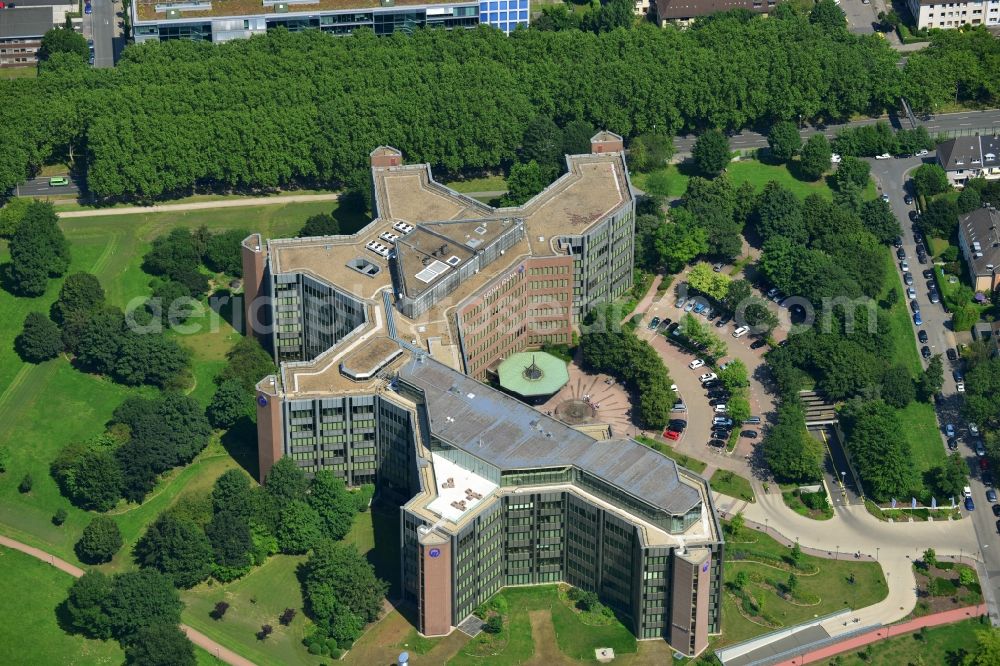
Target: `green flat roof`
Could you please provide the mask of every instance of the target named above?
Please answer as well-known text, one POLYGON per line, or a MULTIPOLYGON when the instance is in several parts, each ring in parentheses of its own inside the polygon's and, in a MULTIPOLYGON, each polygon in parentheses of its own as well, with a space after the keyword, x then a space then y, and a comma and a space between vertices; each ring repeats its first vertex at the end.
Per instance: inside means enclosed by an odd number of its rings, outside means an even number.
POLYGON ((569 382, 567 364, 559 358, 544 352, 522 352, 511 355, 499 365, 498 372, 500 383, 502 387, 519 395, 530 397, 554 394, 569 382))

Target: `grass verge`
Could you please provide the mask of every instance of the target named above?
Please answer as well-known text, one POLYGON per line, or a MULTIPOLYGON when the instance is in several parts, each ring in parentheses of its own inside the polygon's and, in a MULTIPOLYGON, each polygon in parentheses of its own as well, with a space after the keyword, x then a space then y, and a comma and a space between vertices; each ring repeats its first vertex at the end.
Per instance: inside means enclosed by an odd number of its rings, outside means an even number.
POLYGON ((901 664, 946 664, 961 663, 960 655, 970 648, 972 634, 977 630, 989 630, 989 623, 979 618, 965 620, 957 623, 928 629, 924 632, 909 633, 871 644, 864 651, 866 658, 862 659, 857 652, 841 654, 837 662, 840 666, 897 666, 901 664))
POLYGON ((460 193, 487 192, 505 192, 509 189, 505 178, 501 175, 494 175, 485 177, 460 180, 444 183, 448 187, 460 193))
POLYGON ((728 470, 719 469, 715 471, 710 479, 710 485, 713 490, 728 496, 738 498, 748 502, 755 502, 754 495, 750 483, 747 479, 728 470))
POLYGON ((677 452, 669 446, 663 443, 648 437, 640 435, 636 438, 639 442, 660 453, 674 460, 677 464, 701 475, 708 465, 704 462, 699 460, 677 452))

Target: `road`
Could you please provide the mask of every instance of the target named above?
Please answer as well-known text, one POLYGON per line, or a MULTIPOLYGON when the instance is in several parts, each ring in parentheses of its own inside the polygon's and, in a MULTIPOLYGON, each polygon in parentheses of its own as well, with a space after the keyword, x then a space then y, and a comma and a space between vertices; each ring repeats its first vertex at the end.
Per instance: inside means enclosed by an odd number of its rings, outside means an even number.
POLYGON ((70 182, 68 186, 52 187, 49 184, 49 176, 39 176, 31 179, 15 187, 15 196, 30 197, 78 196, 81 193, 78 185, 74 179, 67 174, 62 174, 70 178, 70 182))
MULTIPOLYGON (((945 370, 944 384, 942 390, 943 399, 937 407, 939 424, 953 423, 962 439, 958 450, 967 461, 971 470, 970 483, 976 508, 968 517, 974 526, 982 559, 989 578, 988 585, 984 585, 984 592, 993 592, 986 599, 994 623, 1000 622, 1000 614, 996 602, 1000 595, 1000 536, 997 532, 996 522, 985 496, 986 487, 979 476, 977 457, 970 445, 966 426, 960 417, 961 399, 952 373, 955 367, 944 355, 947 349, 956 347, 956 340, 951 328, 951 316, 944 311, 942 304, 932 304, 928 296, 927 281, 921 275, 922 271, 931 267, 930 263, 922 265, 917 262, 913 228, 908 216, 912 208, 904 203, 904 187, 910 187, 908 173, 923 163, 918 157, 878 161, 872 160, 872 173, 883 192, 889 195, 892 208, 903 228, 903 247, 910 263, 923 323, 918 329, 926 331, 932 354, 942 354, 945 370)), ((946 449, 946 439, 941 431, 941 446, 946 449)))
POLYGON ((262 197, 246 197, 234 199, 213 200, 196 202, 145 206, 133 206, 109 208, 96 208, 73 211, 63 211, 56 214, 61 218, 100 217, 152 213, 160 213, 225 208, 234 208, 252 206, 277 205, 292 203, 326 201, 335 201, 339 199, 339 193, 312 194, 262 197))
POLYGON ((114 66, 115 60, 115 39, 118 34, 118 21, 114 0, 92 0, 93 13, 88 16, 85 15, 85 19, 89 19, 90 27, 95 50, 95 61, 94 66, 98 68, 110 68, 114 66))
MULTIPOLYGON (((179 626, 191 642, 207 651, 218 659, 232 666, 255 666, 253 662, 235 653, 209 638, 200 632, 189 626, 182 624, 179 626)), ((7 537, 0 535, 0 546, 19 551, 46 563, 76 578, 82 577, 84 570, 49 553, 7 537)))
MULTIPOLYGON (((933 116, 927 119, 918 119, 918 124, 925 127, 932 136, 943 132, 966 131, 988 128, 993 128, 1000 132, 1000 108, 982 111, 966 111, 933 116)), ((805 126, 800 133, 804 139, 821 132, 831 140, 836 134, 846 127, 855 127, 873 124, 880 120, 896 124, 896 119, 888 117, 862 119, 843 124, 834 124, 817 127, 805 126)), ((730 145, 733 150, 747 150, 767 146, 767 135, 748 130, 731 136, 730 145)), ((675 137, 674 143, 678 155, 689 155, 696 138, 693 134, 675 137)))

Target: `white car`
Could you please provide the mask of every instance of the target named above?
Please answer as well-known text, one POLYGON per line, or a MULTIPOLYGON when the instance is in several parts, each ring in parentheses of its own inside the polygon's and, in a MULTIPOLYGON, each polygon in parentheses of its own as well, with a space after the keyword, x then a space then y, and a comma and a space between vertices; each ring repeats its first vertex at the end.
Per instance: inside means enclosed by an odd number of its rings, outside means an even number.
POLYGON ((722 414, 728 411, 727 405, 723 403, 714 406, 714 412, 718 414, 722 414))
POLYGON ((734 338, 739 338, 743 336, 750 331, 750 326, 741 326, 734 330, 733 334, 732 334, 734 338))
POLYGON ((689 369, 696 369, 701 367, 705 365, 704 360, 700 359, 694 359, 689 365, 689 369))
POLYGON ((679 389, 678 385, 674 384, 672 384, 670 388, 670 390, 676 393, 680 392, 679 391, 679 389))
POLYGON ((832 153, 834 154, 831 154, 831 163, 836 164, 840 163, 842 159, 840 155, 836 153, 832 153))
POLYGON ((922 149, 913 155, 915 156, 913 157, 923 157, 928 155, 929 151, 926 149, 922 149))
POLYGON ((916 299, 917 295, 915 289, 911 286, 912 287, 907 287, 907 295, 910 300, 916 299))
POLYGON ((900 267, 901 271, 905 273, 909 271, 909 268, 908 261, 904 260, 900 262, 900 267))
POLYGON ((965 391, 965 385, 963 381, 959 381, 956 385, 956 388, 959 393, 964 393, 965 391))
POLYGON ((978 426, 974 423, 969 423, 968 428, 970 435, 974 436, 978 436, 979 435, 979 431, 978 426))
POLYGON ((877 160, 883 160, 892 159, 892 155, 889 153, 885 153, 878 155, 874 158, 877 160))
POLYGON ((717 373, 710 372, 704 374, 699 377, 699 380, 702 384, 709 381, 718 379, 717 373))

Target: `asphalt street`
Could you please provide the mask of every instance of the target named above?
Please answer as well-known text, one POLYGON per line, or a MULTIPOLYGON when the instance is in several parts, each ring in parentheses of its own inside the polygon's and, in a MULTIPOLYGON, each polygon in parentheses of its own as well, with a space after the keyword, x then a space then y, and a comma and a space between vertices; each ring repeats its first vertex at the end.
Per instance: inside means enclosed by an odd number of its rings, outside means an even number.
POLYGON ((92 0, 93 12, 84 18, 89 19, 95 52, 95 61, 94 66, 98 68, 109 68, 114 66, 114 39, 117 33, 117 19, 114 0, 92 0))
POLYGON ((65 186, 53 187, 49 185, 49 176, 38 176, 27 181, 15 187, 15 196, 32 197, 38 197, 77 195, 81 192, 76 182, 71 177, 69 184, 65 186))
MULTIPOLYGON (((944 311, 943 304, 931 304, 928 295, 927 282, 920 273, 931 267, 931 263, 921 265, 917 261, 915 236, 909 216, 913 208, 904 203, 904 196, 912 186, 908 174, 923 162, 918 158, 872 161, 872 172, 883 192, 889 195, 892 208, 903 229, 903 247, 908 258, 923 322, 916 330, 925 330, 932 353, 942 354, 945 371, 942 393, 943 399, 937 408, 941 436, 940 445, 946 449, 947 444, 943 432, 943 423, 953 423, 961 437, 959 451, 970 466, 970 485, 976 509, 967 516, 973 523, 980 548, 978 555, 983 561, 990 580, 988 585, 992 592, 987 599, 994 622, 1000 620, 1000 614, 995 601, 1000 595, 1000 539, 990 505, 985 498, 986 487, 980 476, 977 457, 968 437, 967 426, 960 417, 961 398, 957 390, 953 374, 955 367, 944 355, 949 347, 954 348, 956 343, 955 336, 951 329, 951 316, 944 311)), ((949 502, 950 498, 938 498, 939 502, 949 502)), ((897 261, 897 272, 902 284, 902 275, 898 270, 897 261)))

